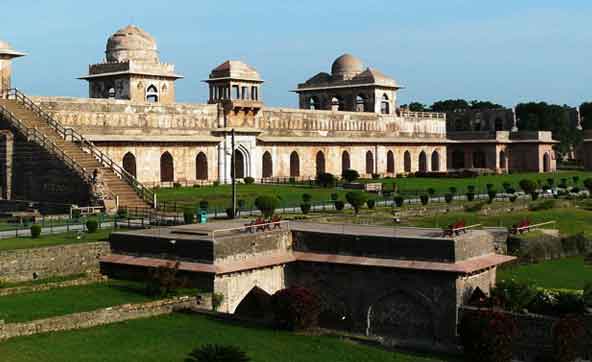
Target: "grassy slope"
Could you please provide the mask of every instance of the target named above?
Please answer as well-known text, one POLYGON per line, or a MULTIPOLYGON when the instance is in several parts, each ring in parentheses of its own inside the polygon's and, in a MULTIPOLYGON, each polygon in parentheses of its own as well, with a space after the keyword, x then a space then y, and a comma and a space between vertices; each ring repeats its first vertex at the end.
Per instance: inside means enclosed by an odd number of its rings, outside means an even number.
POLYGON ((142 284, 120 281, 110 281, 106 283, 101 283, 74 287, 55 289, 41 292, 22 294, 0 297, 0 319, 4 319, 8 323, 26 321, 92 310, 121 304, 142 302, 152 299, 144 295, 142 284))
POLYGON ((202 316, 179 314, 132 321, 84 330, 46 334, 9 340, 0 344, 0 353, 3 361, 101 361, 182 361, 193 348, 209 343, 239 345, 251 358, 253 362, 275 361, 292 362, 329 362, 333 361, 348 362, 377 362, 387 361, 410 362, 447 361, 453 360, 427 358, 411 355, 394 353, 329 337, 320 337, 300 336, 289 333, 257 328, 247 328, 209 319, 202 316))
POLYGON ((18 249, 37 248, 57 245, 72 244, 108 240, 110 234, 113 229, 101 229, 94 233, 91 234, 87 233, 80 233, 80 239, 78 239, 78 233, 74 232, 59 234, 47 235, 43 235, 36 239, 33 239, 29 237, 24 237, 5 239, 0 239, 0 250, 11 250, 18 249))
POLYGON ((545 288, 570 289, 583 289, 587 283, 592 283, 592 266, 585 264, 583 256, 563 259, 547 261, 535 264, 523 265, 498 270, 498 280, 503 280, 512 279, 545 288))

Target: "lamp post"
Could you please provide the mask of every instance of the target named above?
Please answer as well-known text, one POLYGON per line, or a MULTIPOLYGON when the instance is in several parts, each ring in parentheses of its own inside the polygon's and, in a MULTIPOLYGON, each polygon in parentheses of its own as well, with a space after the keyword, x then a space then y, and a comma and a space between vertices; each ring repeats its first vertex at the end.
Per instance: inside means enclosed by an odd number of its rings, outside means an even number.
POLYGON ((236 208, 237 204, 236 195, 236 179, 235 156, 235 132, 234 127, 231 131, 231 171, 232 193, 232 219, 236 218, 236 208))

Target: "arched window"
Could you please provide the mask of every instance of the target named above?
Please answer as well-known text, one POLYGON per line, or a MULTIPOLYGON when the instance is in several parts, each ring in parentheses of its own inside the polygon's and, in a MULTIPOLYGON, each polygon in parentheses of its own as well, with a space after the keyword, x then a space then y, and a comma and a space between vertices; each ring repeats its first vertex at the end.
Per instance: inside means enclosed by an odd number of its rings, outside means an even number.
POLYGON ((159 99, 159 96, 157 87, 153 85, 150 85, 147 89, 146 94, 146 98, 147 102, 152 103, 157 103, 159 99))
POLYGON ((108 89, 108 98, 112 99, 115 98, 116 94, 115 88, 112 87, 108 89))
POLYGON ((495 126, 495 131, 503 131, 504 127, 504 123, 502 119, 500 118, 496 118, 494 128, 495 126))
POLYGON ((124 155, 123 160, 123 168, 131 175, 135 177, 137 177, 136 170, 136 159, 134 155, 130 152, 129 152, 124 155))
POLYGON ((358 95, 356 98, 356 112, 365 112, 367 111, 366 106, 366 98, 362 95, 358 95))
POLYGON ((374 172, 374 161, 373 154, 371 151, 367 151, 366 156, 366 173, 369 174, 373 174, 374 172))
POLYGON ((290 156, 290 176, 293 177, 298 177, 300 176, 300 172, 299 157, 297 152, 293 151, 290 156))
POLYGON ((454 150, 452 153, 452 168, 455 169, 461 169, 465 168, 465 155, 463 151, 459 150, 454 150))
POLYGON ((420 172, 424 173, 428 171, 427 164, 427 157, 425 152, 423 151, 422 151, 419 156, 419 172, 420 172))
POLYGON ((502 150, 499 155, 499 168, 503 170, 505 170, 507 167, 507 160, 505 152, 502 150))
POLYGON ((331 102, 331 110, 334 111, 342 111, 343 109, 343 102, 341 98, 339 97, 332 97, 331 102))
POLYGON ((309 109, 312 110, 316 110, 320 109, 320 102, 318 97, 310 97, 309 100, 309 109))
POLYGON ((393 152, 389 150, 387 153, 387 173, 395 174, 395 163, 394 154, 393 152))
POLYGON ((202 152, 201 152, 197 155, 196 160, 196 180, 207 180, 208 178, 208 164, 206 155, 202 152))
POLYGON ((342 175, 344 171, 351 169, 350 157, 348 152, 343 150, 341 162, 341 165, 342 175))
POLYGON ((476 168, 485 168, 487 167, 486 162, 486 156, 484 152, 482 151, 475 151, 473 154, 473 167, 476 168))
POLYGON ((236 172, 236 178, 240 179, 245 177, 245 161, 243 153, 238 150, 234 150, 234 170, 231 170, 231 175, 234 175, 234 172, 236 172))
POLYGON ((412 168, 411 167, 411 156, 409 151, 405 151, 404 156, 404 170, 406 173, 410 173, 412 168))
POLYGON ((255 101, 259 100, 258 99, 258 90, 257 86, 252 86, 251 89, 251 99, 255 101))
POLYGON ((262 177, 265 178, 272 177, 273 175, 273 167, 272 158, 271 154, 267 151, 263 154, 262 159, 262 177))
POLYGON ((390 114, 390 102, 387 94, 385 94, 382 96, 381 103, 381 114, 390 114))
POLYGON ((168 152, 166 152, 161 155, 160 164, 161 182, 174 182, 174 163, 172 155, 168 152))
POLYGON ((545 153, 543 157, 543 172, 550 172, 551 170, 551 159, 549 153, 545 153))
POLYGON ((439 172, 440 170, 440 157, 438 152, 436 151, 435 150, 432 154, 431 159, 431 170, 434 172, 439 172))
POLYGON ((324 173, 325 173, 325 157, 323 152, 322 151, 318 151, 316 155, 316 175, 318 175, 324 173))

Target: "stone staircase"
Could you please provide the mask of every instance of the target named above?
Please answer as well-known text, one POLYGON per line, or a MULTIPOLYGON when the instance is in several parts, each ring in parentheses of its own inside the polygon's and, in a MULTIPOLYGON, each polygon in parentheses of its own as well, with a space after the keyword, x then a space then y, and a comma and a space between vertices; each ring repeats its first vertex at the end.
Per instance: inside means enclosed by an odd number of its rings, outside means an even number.
POLYGON ((11 90, 7 99, 0 99, 0 117, 9 122, 16 130, 24 135, 27 139, 36 143, 63 161, 87 183, 92 183, 94 170, 99 169, 102 175, 103 181, 110 192, 118 199, 119 207, 136 208, 152 208, 153 193, 140 183, 120 166, 108 157, 94 145, 73 129, 64 127, 37 106, 23 94, 17 90, 11 90))

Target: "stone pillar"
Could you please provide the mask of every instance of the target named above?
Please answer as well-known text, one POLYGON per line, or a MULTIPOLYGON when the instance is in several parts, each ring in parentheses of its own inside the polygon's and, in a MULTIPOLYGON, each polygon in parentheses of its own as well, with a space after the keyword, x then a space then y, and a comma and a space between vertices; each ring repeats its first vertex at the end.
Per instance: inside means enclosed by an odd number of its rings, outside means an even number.
POLYGON ((513 120, 513 124, 511 130, 513 132, 518 132, 519 130, 517 126, 517 120, 515 107, 512 108, 513 120))
POLYGON ((7 92, 11 87, 11 59, 4 59, 0 54, 0 98, 6 98, 7 92))
POLYGON ((14 136, 12 132, 8 130, 2 130, 0 133, 0 155, 1 159, 0 164, 0 192, 1 198, 7 200, 11 199, 12 195, 13 162, 14 148, 14 136))

